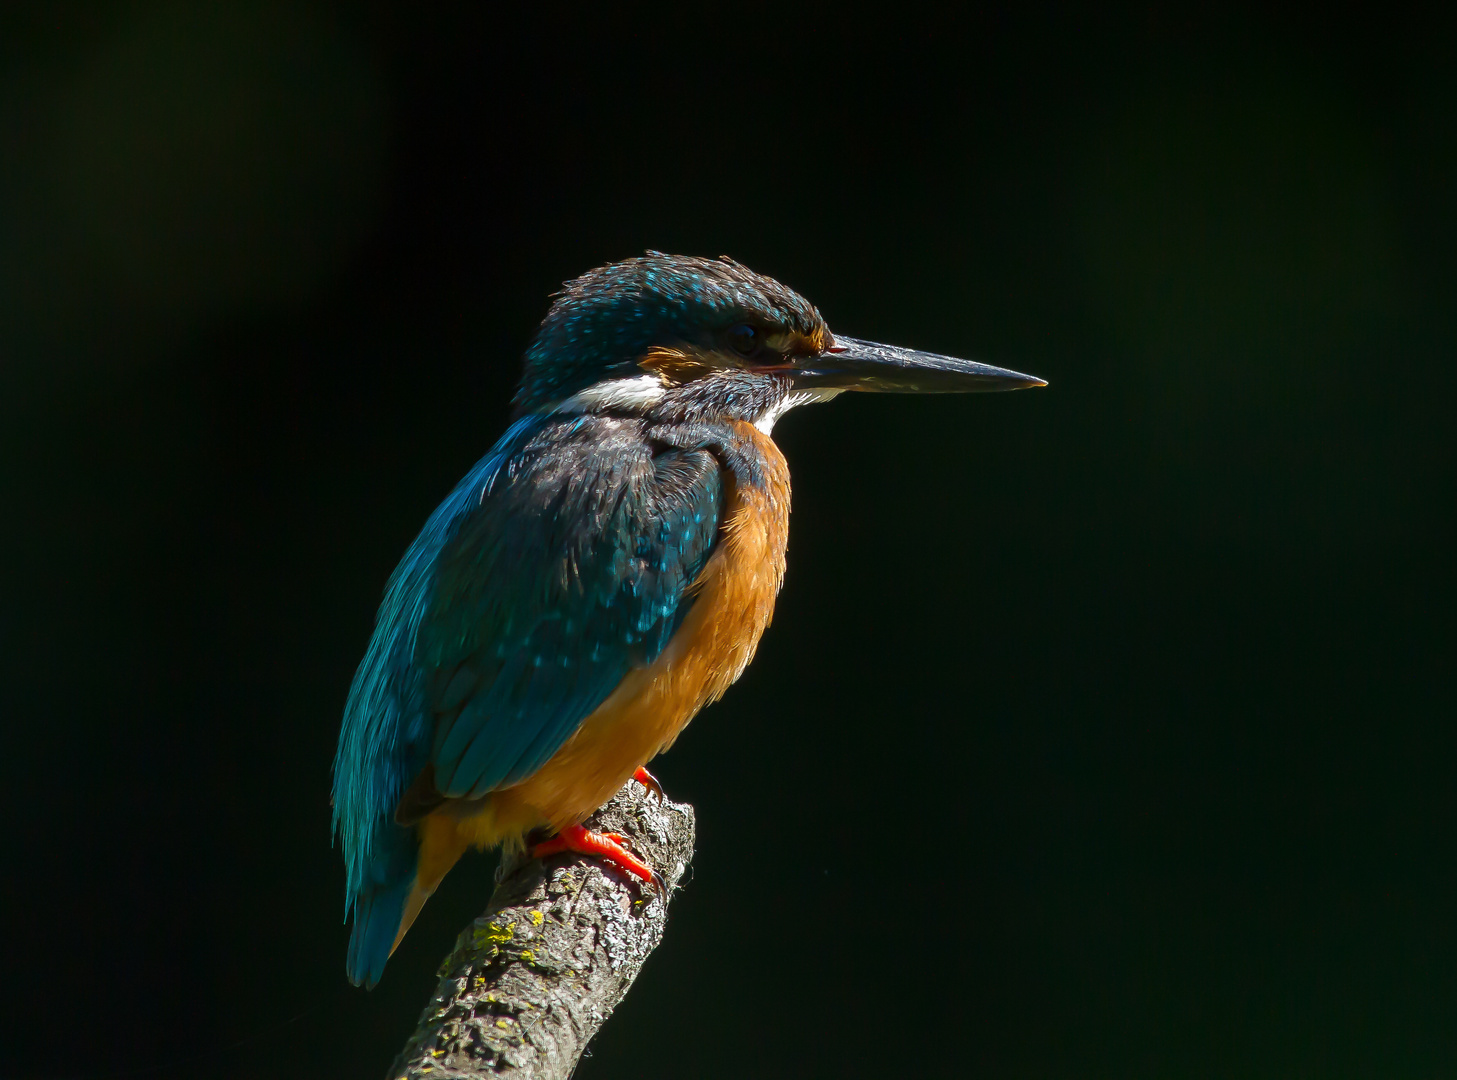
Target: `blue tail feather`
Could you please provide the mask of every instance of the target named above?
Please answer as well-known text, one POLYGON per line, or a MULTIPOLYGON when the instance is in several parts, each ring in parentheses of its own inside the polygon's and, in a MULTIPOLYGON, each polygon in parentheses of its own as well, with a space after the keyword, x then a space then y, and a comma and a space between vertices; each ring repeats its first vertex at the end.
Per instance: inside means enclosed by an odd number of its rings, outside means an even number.
POLYGON ((370 860, 360 867, 362 880, 352 883, 351 893, 353 926, 346 962, 347 975, 353 983, 371 988, 378 983, 392 950, 408 899, 415 883, 419 844, 413 829, 404 828, 382 819, 377 825, 370 860))
POLYGON ((416 880, 413 874, 406 879, 389 886, 367 888, 356 898, 353 926, 346 962, 347 973, 352 983, 371 989, 378 983, 393 947, 407 901, 416 880))

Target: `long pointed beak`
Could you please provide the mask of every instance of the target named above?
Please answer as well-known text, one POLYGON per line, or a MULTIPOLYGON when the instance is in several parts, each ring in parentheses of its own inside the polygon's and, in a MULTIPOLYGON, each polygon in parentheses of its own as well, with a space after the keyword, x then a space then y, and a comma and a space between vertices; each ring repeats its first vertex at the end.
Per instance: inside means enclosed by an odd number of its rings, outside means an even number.
POLYGON ((898 393, 955 393, 1001 391, 1047 385, 1045 380, 999 367, 930 353, 836 336, 835 343, 819 355, 806 358, 795 366, 793 376, 796 387, 838 389, 898 393))

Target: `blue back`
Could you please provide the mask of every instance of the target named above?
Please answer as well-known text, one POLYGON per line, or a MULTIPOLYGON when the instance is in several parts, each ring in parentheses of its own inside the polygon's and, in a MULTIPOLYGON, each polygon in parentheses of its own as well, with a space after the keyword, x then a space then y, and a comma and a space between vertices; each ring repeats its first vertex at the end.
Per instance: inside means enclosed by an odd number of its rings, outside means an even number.
POLYGON ((532 415, 517 421, 436 510, 391 577, 368 651, 351 687, 335 763, 334 822, 345 848, 348 908, 357 916, 349 968, 356 981, 377 979, 396 929, 366 915, 389 896, 391 910, 401 905, 414 875, 415 831, 393 821, 400 797, 427 764, 434 764, 435 785, 446 798, 474 798, 526 778, 542 766, 634 666, 650 663, 661 651, 691 606, 690 590, 717 537, 722 497, 720 465, 708 451, 656 448, 645 439, 643 423, 625 419, 532 415), (358 943, 365 933, 375 936, 374 947, 358 943))

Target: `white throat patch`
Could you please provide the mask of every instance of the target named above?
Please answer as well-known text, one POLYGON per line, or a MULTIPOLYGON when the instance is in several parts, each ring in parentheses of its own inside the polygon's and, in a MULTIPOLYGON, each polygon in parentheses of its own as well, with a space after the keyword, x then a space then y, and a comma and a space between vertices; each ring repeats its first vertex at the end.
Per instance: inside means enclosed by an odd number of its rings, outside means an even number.
POLYGON ((823 388, 793 391, 763 413, 754 422, 754 426, 766 435, 770 435, 777 420, 787 411, 801 405, 826 402, 832 399, 842 392, 842 388, 823 388))
POLYGON ((553 411, 568 414, 588 412, 603 409, 645 410, 662 399, 666 392, 666 388, 661 378, 655 373, 631 377, 605 380, 595 384, 562 401, 553 411))

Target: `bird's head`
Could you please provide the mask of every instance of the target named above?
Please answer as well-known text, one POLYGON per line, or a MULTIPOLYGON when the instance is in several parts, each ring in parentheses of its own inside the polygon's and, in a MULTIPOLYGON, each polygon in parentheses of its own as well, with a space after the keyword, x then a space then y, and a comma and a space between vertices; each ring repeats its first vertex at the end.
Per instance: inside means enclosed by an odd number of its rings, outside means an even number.
POLYGON ((642 414, 670 412, 703 419, 747 419, 767 431, 782 412, 795 405, 827 400, 845 390, 889 392, 975 392, 1045 385, 1042 379, 983 364, 833 335, 816 308, 792 290, 725 257, 716 260, 653 253, 600 267, 564 285, 526 354, 524 372, 515 399, 516 413, 573 412, 642 414))

